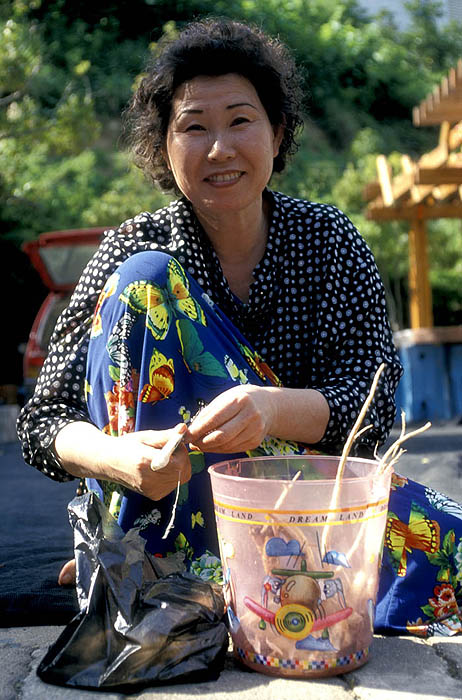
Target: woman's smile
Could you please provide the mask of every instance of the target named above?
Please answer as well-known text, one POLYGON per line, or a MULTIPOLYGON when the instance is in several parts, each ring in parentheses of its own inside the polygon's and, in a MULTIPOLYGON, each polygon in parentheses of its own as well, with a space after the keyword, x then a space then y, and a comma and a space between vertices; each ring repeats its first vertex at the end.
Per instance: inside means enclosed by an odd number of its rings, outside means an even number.
POLYGON ((214 185, 220 185, 218 186, 233 184, 239 180, 245 173, 242 171, 233 171, 235 172, 219 173, 210 175, 203 179, 208 182, 214 185))

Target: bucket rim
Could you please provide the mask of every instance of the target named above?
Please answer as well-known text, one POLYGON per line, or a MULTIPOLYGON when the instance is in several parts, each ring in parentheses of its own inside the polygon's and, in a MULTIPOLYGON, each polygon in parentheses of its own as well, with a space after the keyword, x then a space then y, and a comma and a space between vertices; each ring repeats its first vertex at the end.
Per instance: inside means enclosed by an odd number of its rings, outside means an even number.
MULTIPOLYGON (((258 482, 265 481, 265 479, 253 477, 245 477, 237 475, 226 474, 220 473, 217 469, 233 462, 251 462, 281 459, 293 459, 293 461, 310 458, 315 458, 316 460, 329 461, 335 460, 340 461, 341 457, 333 455, 289 455, 285 457, 268 455, 268 456, 228 459, 210 465, 207 470, 211 477, 216 476, 223 479, 241 481, 244 479, 249 482, 258 482)), ((352 461, 373 465, 377 468, 379 464, 379 460, 357 457, 348 457, 346 461, 346 465, 352 461)), ((341 482, 347 482, 352 483, 356 481, 362 481, 370 479, 374 476, 372 470, 370 475, 364 476, 342 477, 341 482)), ((335 480, 335 474, 332 478, 316 479, 316 485, 327 484, 332 484, 335 480)), ((273 483, 287 484, 292 482, 287 479, 268 479, 273 483)), ((389 470, 393 471, 392 467, 386 467, 378 476, 382 478, 389 473, 389 470)), ((299 480, 297 484, 313 484, 313 480, 299 480)))

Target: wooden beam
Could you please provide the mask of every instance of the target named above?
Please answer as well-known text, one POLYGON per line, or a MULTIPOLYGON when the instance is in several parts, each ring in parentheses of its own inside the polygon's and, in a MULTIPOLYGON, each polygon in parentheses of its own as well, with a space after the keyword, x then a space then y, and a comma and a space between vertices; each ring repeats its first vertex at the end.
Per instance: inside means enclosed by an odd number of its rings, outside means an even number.
POLYGON ((453 127, 450 131, 448 139, 448 147, 450 151, 454 151, 459 148, 462 144, 462 121, 461 121, 453 127))
MULTIPOLYGON (((456 77, 451 80, 450 77, 451 73, 447 78, 444 78, 441 84, 440 91, 440 95, 442 100, 450 99, 454 101, 462 98, 462 83, 459 84, 458 80, 456 77)), ((455 71, 453 68, 454 76, 456 75, 455 71)))
POLYGON ((450 69, 448 76, 448 88, 450 92, 452 92, 462 87, 462 59, 459 59, 455 67, 450 69))
MULTIPOLYGON (((432 191, 432 186, 427 186, 411 184, 409 191, 411 201, 410 204, 417 204, 423 201, 432 191)), ((408 155, 402 155, 401 160, 402 168, 403 172, 409 177, 412 183, 414 182, 416 169, 416 165, 408 155)))
POLYGON ((378 155, 376 161, 376 167, 383 201, 386 206, 392 206, 394 203, 394 199, 392 187, 391 169, 385 155, 378 155))
POLYGON ((460 121, 462 113, 462 105, 460 106, 453 106, 443 107, 433 110, 419 110, 417 113, 417 117, 415 110, 419 108, 414 108, 413 113, 413 122, 415 126, 435 126, 446 120, 453 124, 460 121))
POLYGON ((437 186, 432 189, 432 197, 438 201, 442 201, 450 199, 456 194, 458 194, 459 187, 457 184, 453 185, 449 185, 443 184, 444 185, 437 186))
POLYGON ((445 164, 449 155, 449 145, 451 130, 450 123, 447 121, 443 121, 440 126, 439 140, 436 148, 421 156, 418 162, 418 167, 439 167, 445 164))
POLYGON ((431 289, 429 279, 429 273, 427 243, 426 228, 425 223, 422 219, 416 218, 411 222, 413 223, 409 232, 409 281, 410 303, 410 314, 411 328, 428 328, 433 327, 433 319, 431 289))
MULTIPOLYGON (((367 218, 379 221, 402 220, 412 220, 415 215, 415 206, 419 206, 420 216, 424 219, 449 218, 462 218, 460 201, 435 205, 435 199, 441 201, 447 199, 451 191, 450 186, 459 184, 458 168, 462 168, 462 153, 454 153, 462 144, 462 119, 453 128, 448 121, 441 122, 438 146, 421 157, 416 164, 408 155, 401 155, 402 173, 392 179, 390 166, 385 155, 377 157, 377 169, 380 179, 367 184, 363 191, 363 198, 369 202, 366 212, 367 218), (429 180, 431 184, 420 184, 423 178, 429 180), (438 171, 436 175, 430 175, 427 171, 433 172, 438 171), (447 181, 447 170, 451 178, 447 181), (434 187, 438 189, 432 197, 434 187)), ((462 198, 462 182, 458 197, 462 198)))
POLYGON ((382 221, 404 220, 411 221, 417 216, 423 220, 443 218, 451 218, 462 219, 462 203, 459 201, 453 203, 443 204, 432 204, 404 205, 392 207, 385 207, 382 201, 375 200, 366 208, 366 217, 371 220, 382 221))
POLYGON ((381 195, 381 189, 379 181, 371 181, 365 185, 362 191, 362 196, 365 201, 370 201, 381 195))
POLYGON ((379 155, 376 164, 380 187, 381 196, 385 204, 389 206, 395 206, 402 200, 408 198, 410 190, 414 183, 414 175, 415 167, 407 156, 402 157, 403 168, 402 172, 392 179, 391 168, 385 155, 379 155))
POLYGON ((429 185, 461 184, 462 184, 462 167, 456 167, 446 166, 448 167, 432 168, 417 168, 415 176, 415 180, 416 184, 429 185))
POLYGON ((413 119, 414 125, 419 126, 437 124, 444 120, 455 122, 459 121, 462 117, 462 60, 459 60, 455 68, 452 68, 449 73, 418 106, 414 107, 413 112, 413 119))

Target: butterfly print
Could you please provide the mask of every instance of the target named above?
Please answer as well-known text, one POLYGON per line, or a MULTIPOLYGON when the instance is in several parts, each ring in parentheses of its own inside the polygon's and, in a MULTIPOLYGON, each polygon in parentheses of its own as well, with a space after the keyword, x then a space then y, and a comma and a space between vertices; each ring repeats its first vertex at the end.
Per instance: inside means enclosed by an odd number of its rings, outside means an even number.
POLYGON ((398 576, 405 577, 407 569, 407 554, 416 549, 432 554, 438 551, 440 546, 440 530, 438 522, 429 518, 414 502, 411 509, 409 524, 402 522, 391 510, 388 514, 385 536, 385 545, 389 550, 393 566, 397 571, 398 576))
POLYGON ((263 361, 257 353, 253 351, 247 346, 238 342, 239 348, 242 354, 252 369, 258 376, 261 380, 267 379, 272 384, 276 386, 283 386, 279 379, 267 364, 267 363, 263 361))
POLYGON ((206 376, 227 378, 227 374, 222 364, 210 352, 205 350, 202 342, 197 331, 191 322, 185 319, 178 319, 176 323, 179 338, 182 350, 183 359, 187 368, 190 373, 195 372, 206 376))
POLYGON ((429 487, 426 487, 425 494, 428 500, 434 508, 444 513, 448 513, 462 519, 462 506, 447 496, 429 487))
POLYGON ((178 316, 179 313, 204 326, 207 326, 205 315, 200 305, 190 294, 188 280, 180 264, 173 258, 168 262, 166 287, 161 287, 156 283, 143 280, 133 282, 126 287, 119 298, 137 313, 146 315, 146 325, 156 340, 162 340, 166 337, 172 318, 178 316))
POLYGON ((120 385, 125 386, 131 377, 132 371, 132 365, 128 348, 125 342, 129 337, 136 320, 136 316, 129 312, 125 312, 123 316, 115 324, 106 344, 106 348, 110 358, 114 364, 119 370, 120 385))
POLYGON ((101 308, 105 300, 114 294, 116 290, 120 276, 118 273, 113 273, 106 282, 100 294, 95 308, 92 325, 90 336, 92 338, 98 337, 103 331, 101 313, 101 308))
POLYGON ((224 364, 227 371, 233 381, 239 381, 240 384, 244 384, 248 383, 248 379, 247 374, 248 370, 243 370, 239 369, 233 360, 229 355, 225 355, 224 360, 224 364))
POLYGON ((153 510, 149 512, 138 517, 134 522, 134 527, 138 527, 141 531, 145 529, 150 525, 157 525, 161 519, 161 515, 160 511, 155 507, 153 510))
POLYGON ((192 528, 194 528, 196 524, 204 528, 205 524, 204 519, 200 510, 196 514, 192 513, 191 514, 191 520, 192 528))
POLYGON ((149 370, 149 383, 144 385, 140 392, 139 401, 146 403, 153 403, 168 398, 174 389, 175 385, 173 360, 169 359, 155 348, 150 361, 149 370))

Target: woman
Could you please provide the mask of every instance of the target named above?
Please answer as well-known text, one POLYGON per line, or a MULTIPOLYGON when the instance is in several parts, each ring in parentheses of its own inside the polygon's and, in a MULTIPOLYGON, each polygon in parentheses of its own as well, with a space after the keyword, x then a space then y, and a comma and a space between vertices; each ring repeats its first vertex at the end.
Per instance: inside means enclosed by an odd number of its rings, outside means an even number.
POLYGON ((299 82, 292 61, 280 43, 236 21, 194 22, 164 49, 138 88, 128 112, 137 162, 161 188, 173 188, 181 198, 156 213, 144 213, 107 232, 99 249, 83 273, 70 304, 58 322, 35 395, 21 413, 18 426, 26 461, 57 481, 81 477, 104 498, 125 529, 139 525, 152 552, 161 555, 180 549, 196 570, 210 553, 217 554, 206 465, 231 455, 304 453, 310 447, 326 453, 339 453, 364 400, 377 367, 384 361, 386 370, 367 420, 373 428, 363 435, 357 450, 369 454, 386 439, 395 417, 394 394, 401 372, 387 319, 383 287, 370 250, 346 216, 333 207, 293 199, 266 189, 272 174, 283 169, 288 155, 295 150, 295 134, 301 123, 299 82), (166 467, 152 471, 160 447, 201 407, 166 467), (174 526, 169 528, 173 503, 178 506, 174 526))

